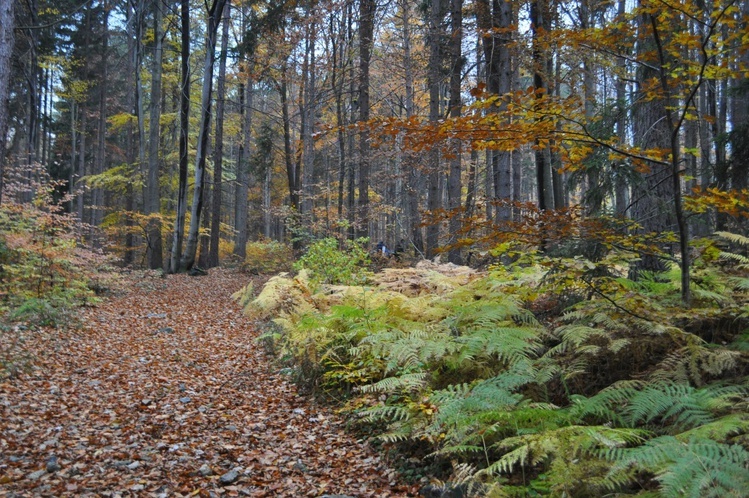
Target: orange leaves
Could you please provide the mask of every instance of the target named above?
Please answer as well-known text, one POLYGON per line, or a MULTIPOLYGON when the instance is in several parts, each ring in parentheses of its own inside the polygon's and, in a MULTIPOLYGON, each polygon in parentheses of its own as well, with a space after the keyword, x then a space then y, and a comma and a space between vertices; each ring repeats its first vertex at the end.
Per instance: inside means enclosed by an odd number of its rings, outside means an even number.
POLYGON ((749 189, 726 191, 711 187, 704 190, 695 189, 692 195, 684 198, 685 209, 695 213, 703 213, 712 208, 718 212, 723 213, 736 218, 742 217, 749 218, 749 189))
POLYGON ((199 280, 182 274, 164 279, 146 272, 132 276, 130 294, 83 312, 83 330, 27 335, 28 346, 43 354, 34 373, 0 385, 0 483, 4 492, 26 495, 70 496, 119 492, 130 495, 296 497, 339 493, 365 497, 404 496, 410 489, 397 483, 395 474, 371 450, 342 431, 342 424, 331 413, 300 398, 287 377, 279 375, 255 340, 258 334, 230 299, 230 293, 247 283, 244 275, 215 269, 199 280), (53 454, 62 469, 46 471, 45 461, 53 454), (237 480, 222 485, 220 476, 237 469, 237 480))

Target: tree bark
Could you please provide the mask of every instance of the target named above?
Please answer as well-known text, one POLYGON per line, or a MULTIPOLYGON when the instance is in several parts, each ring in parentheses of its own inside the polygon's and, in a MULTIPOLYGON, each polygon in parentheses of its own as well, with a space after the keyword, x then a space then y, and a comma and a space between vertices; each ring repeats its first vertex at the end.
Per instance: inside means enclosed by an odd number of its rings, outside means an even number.
POLYGON ((227 0, 214 0, 207 11, 208 20, 206 35, 206 53, 205 57, 201 101, 201 112, 196 161, 195 176, 190 225, 184 253, 179 267, 183 270, 189 270, 194 266, 199 242, 199 233, 203 201, 203 194, 205 179, 206 159, 207 159, 211 117, 211 102, 213 90, 212 82, 215 63, 215 54, 217 33, 225 4, 227 0))
POLYGON ((219 71, 217 87, 216 120, 213 185, 210 239, 210 245, 207 263, 207 267, 215 267, 219 265, 219 253, 222 205, 224 137, 224 118, 226 87, 226 65, 228 46, 230 16, 230 1, 227 0, 227 5, 224 9, 221 48, 219 63, 219 71))
MULTIPOLYGON (((441 55, 441 30, 443 10, 441 0, 432 0, 429 18, 428 34, 430 47, 428 73, 429 97, 429 120, 435 126, 440 117, 441 55)), ((439 242, 439 227, 438 212, 441 206, 440 183, 440 157, 439 148, 434 145, 428 153, 427 163, 428 167, 428 177, 427 206, 431 219, 426 229, 426 259, 434 258, 439 242)))
POLYGON ((359 237, 369 237, 369 182, 371 162, 370 143, 370 134, 367 123, 370 117, 370 68, 371 52, 373 43, 374 21, 376 6, 375 0, 360 0, 359 38, 360 44, 360 55, 359 104, 359 121, 362 126, 359 137, 359 147, 360 157, 358 190, 359 194, 358 218, 357 223, 359 237))
POLYGON ((11 71, 11 58, 13 51, 15 38, 14 37, 14 5, 17 0, 0 0, 0 204, 2 204, 2 197, 4 185, 4 178, 6 159, 6 149, 5 151, 8 122, 8 114, 7 105, 9 93, 9 87, 11 71))
POLYGON ((187 186, 189 159, 189 119, 190 97, 190 67, 189 63, 190 53, 190 33, 189 0, 181 0, 181 68, 180 91, 180 119, 179 142, 179 171, 176 218, 175 220, 170 263, 170 272, 175 273, 179 271, 179 266, 184 240, 184 229, 187 206, 187 186))
POLYGON ((154 269, 163 268, 163 254, 161 231, 161 221, 158 216, 160 212, 159 169, 159 157, 161 102, 162 61, 163 47, 163 36, 162 27, 163 9, 162 0, 153 0, 154 14, 154 55, 152 71, 149 135, 148 174, 146 182, 145 213, 151 217, 148 222, 147 230, 148 234, 148 244, 147 255, 149 268, 154 269))
MULTIPOLYGON (((457 245, 462 227, 463 215, 461 208, 461 197, 462 185, 461 181, 462 163, 461 159, 462 147, 460 138, 451 139, 451 154, 447 189, 448 197, 450 243, 451 247, 448 253, 448 261, 457 264, 462 264, 461 248, 457 245)), ((463 64, 462 57, 462 16, 463 0, 451 0, 451 36, 449 49, 451 62, 450 85, 450 99, 449 106, 451 118, 456 119, 461 116, 462 107, 461 91, 462 69, 463 64)))

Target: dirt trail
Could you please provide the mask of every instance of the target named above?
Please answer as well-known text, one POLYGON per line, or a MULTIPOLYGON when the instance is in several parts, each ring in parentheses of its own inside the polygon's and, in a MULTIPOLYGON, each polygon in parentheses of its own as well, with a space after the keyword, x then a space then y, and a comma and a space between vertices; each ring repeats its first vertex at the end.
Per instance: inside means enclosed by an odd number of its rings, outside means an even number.
POLYGON ((252 341, 258 335, 229 296, 249 281, 246 276, 219 269, 204 277, 172 276, 165 278, 151 277, 140 280, 128 294, 83 312, 83 329, 30 337, 28 345, 42 353, 33 372, 0 384, 0 496, 318 496, 336 494, 366 497, 407 496, 408 487, 398 486, 396 476, 371 449, 343 431, 342 422, 328 411, 298 396, 295 387, 271 365, 260 347, 252 341))

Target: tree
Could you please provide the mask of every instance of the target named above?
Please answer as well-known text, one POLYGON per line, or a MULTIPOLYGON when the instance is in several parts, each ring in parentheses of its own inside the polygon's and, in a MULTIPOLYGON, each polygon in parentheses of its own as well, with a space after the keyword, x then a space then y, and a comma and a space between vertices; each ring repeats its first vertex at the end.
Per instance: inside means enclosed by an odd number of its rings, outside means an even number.
POLYGON ((182 251, 184 236, 184 228, 187 206, 187 193, 189 130, 190 88, 190 67, 189 63, 190 53, 190 33, 189 0, 181 0, 181 69, 180 92, 180 121, 179 144, 179 172, 177 202, 177 212, 174 227, 173 244, 170 262, 170 271, 175 274, 179 269, 179 262, 182 251))
POLYGON ((147 258, 149 268, 158 269, 163 267, 163 255, 160 213, 161 208, 160 195, 159 155, 160 133, 162 65, 163 41, 162 21, 163 17, 162 0, 153 0, 154 18, 154 48, 151 77, 150 116, 149 131, 148 170, 146 182, 146 190, 144 200, 144 210, 147 215, 151 215, 147 228, 148 238, 147 258))
POLYGON ((224 10, 222 39, 221 46, 217 92, 216 126, 214 156, 213 192, 212 201, 213 201, 210 238, 210 247, 208 261, 208 267, 214 267, 219 265, 219 249, 222 202, 222 186, 224 143, 224 115, 226 91, 226 66, 230 21, 230 1, 227 0, 227 5, 224 10))
POLYGON ((191 269, 195 263, 199 238, 199 232, 203 201, 203 193, 205 185, 205 175, 211 117, 211 103, 213 91, 213 75, 215 63, 215 53, 218 29, 227 0, 213 0, 209 7, 206 3, 207 13, 206 52, 204 61, 200 116, 200 124, 196 157, 195 177, 190 225, 184 252, 181 259, 180 267, 183 271, 191 269))
MULTIPOLYGON (((370 117, 370 69, 371 53, 374 40, 374 21, 376 6, 376 0, 360 0, 359 35, 360 50, 359 99, 359 121, 366 124, 370 117)), ((364 126, 360 132, 359 139, 359 148, 360 158, 358 191, 359 195, 358 218, 359 236, 364 237, 369 235, 369 187, 371 160, 370 153, 370 136, 368 128, 364 126)))
MULTIPOLYGON (((456 239, 462 228, 461 197, 461 180, 462 164, 461 159, 462 147, 460 139, 453 139, 451 144, 448 183, 448 206, 450 218, 449 225, 449 230, 453 247, 449 250, 448 261, 457 264, 462 264, 461 252, 456 239)), ((449 106, 451 118, 456 119, 460 117, 462 104, 461 89, 463 59, 462 54, 463 29, 462 18, 463 0, 451 0, 451 35, 449 43, 450 63, 450 99, 449 106)))
POLYGON ((4 178, 6 159, 6 152, 5 148, 8 120, 8 113, 7 104, 9 93, 9 81, 11 74, 11 70, 10 63, 14 45, 14 8, 15 0, 0 0, 0 205, 2 202, 2 195, 4 184, 4 178))

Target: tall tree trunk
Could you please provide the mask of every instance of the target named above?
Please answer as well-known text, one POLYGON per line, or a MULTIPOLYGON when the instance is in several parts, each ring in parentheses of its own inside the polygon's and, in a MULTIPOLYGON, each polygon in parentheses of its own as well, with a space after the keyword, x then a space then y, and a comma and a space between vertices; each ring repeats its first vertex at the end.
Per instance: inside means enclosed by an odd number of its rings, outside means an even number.
POLYGON ((235 200, 235 228, 236 234, 234 254, 244 260, 246 256, 246 247, 248 239, 248 198, 250 178, 250 160, 252 152, 251 140, 252 132, 254 88, 254 81, 250 75, 244 83, 241 106, 243 139, 240 148, 240 156, 237 168, 237 182, 235 200))
MULTIPOLYGON (((633 112, 633 132, 634 144, 643 150, 654 149, 670 149, 670 130, 664 117, 667 112, 662 98, 648 98, 645 93, 649 91, 645 86, 647 82, 656 81, 659 76, 657 68, 658 62, 655 53, 652 28, 649 14, 641 14, 638 19, 638 42, 636 48, 636 55, 648 63, 638 66, 637 77, 638 87, 633 100, 635 104, 633 112)), ((674 193, 670 169, 662 164, 651 163, 649 172, 643 174, 633 191, 632 216, 641 226, 644 232, 659 233, 676 230, 676 225, 672 210, 674 193)), ((662 271, 667 269, 667 264, 655 256, 644 254, 637 268, 652 271, 662 271)))
MULTIPOLYGON (((533 38, 532 58, 533 68, 533 84, 539 99, 545 98, 548 89, 547 78, 547 56, 542 37, 546 36, 547 28, 547 0, 532 0, 530 8, 530 19, 533 38)), ((555 208, 552 169, 551 161, 548 146, 541 146, 538 140, 536 144, 535 159, 537 180, 538 206, 542 210, 555 208)))
MULTIPOLYGON (((462 264, 461 250, 457 245, 462 226, 461 197, 462 186, 461 179, 462 165, 461 158, 462 150, 460 138, 451 140, 451 155, 447 190, 448 194, 448 208, 450 212, 449 229, 451 240, 449 241, 452 246, 448 253, 448 261, 457 264, 462 264)), ((450 85, 450 100, 449 104, 450 116, 454 119, 460 118, 462 105, 461 92, 462 68, 463 64, 462 55, 462 16, 463 0, 451 0, 451 36, 449 49, 451 62, 450 85)))
POLYGON ((149 268, 158 269, 163 267, 163 254, 161 231, 161 221, 158 216, 160 212, 159 167, 160 122, 161 110, 161 91, 162 69, 163 39, 162 25, 163 11, 162 0, 153 0, 154 14, 154 49, 152 73, 149 133, 148 174, 146 182, 145 213, 151 216, 147 226, 148 238, 147 258, 149 268))
POLYGON ((10 62, 14 46, 14 8, 15 0, 0 0, 0 204, 2 204, 2 197, 4 186, 4 176, 6 160, 6 152, 5 148, 8 124, 7 101, 8 101, 11 66, 10 62))
MULTIPOLYGON (((620 143, 627 143, 627 116, 626 93, 627 70, 626 61, 624 57, 617 58, 617 75, 615 85, 617 104, 617 109, 616 132, 620 143)), ((615 166, 615 212, 617 216, 624 217, 628 215, 630 199, 629 192, 629 184, 627 180, 627 170, 628 166, 624 161, 620 161, 615 166)), ((618 0, 618 8, 617 15, 622 20, 626 12, 626 0, 618 0)))
POLYGON ((205 57, 201 101, 201 111, 194 181, 193 199, 191 209, 191 217, 188 235, 180 265, 181 270, 189 270, 194 266, 199 242, 199 233, 203 203, 203 195, 211 117, 211 104, 213 89, 212 85, 215 62, 215 54, 217 33, 227 0, 214 0, 207 11, 206 52, 205 57))
POLYGON ((370 100, 369 96, 370 76, 370 63, 374 31, 374 19, 376 7, 376 0, 360 0, 359 38, 360 44, 359 112, 359 120, 363 126, 360 132, 359 141, 360 162, 359 171, 359 199, 358 236, 363 237, 369 236, 369 182, 371 162, 370 143, 370 135, 367 124, 370 116, 370 100))
POLYGON ((316 60, 315 56, 316 36, 317 30, 316 25, 313 21, 308 27, 302 77, 303 92, 301 113, 303 122, 301 138, 302 142, 302 189, 303 193, 302 210, 305 221, 310 227, 314 222, 313 210, 315 193, 314 184, 314 144, 316 100, 316 60))
MULTIPOLYGON (((432 0, 429 18, 428 37, 430 46, 428 72, 429 98, 429 120, 435 126, 440 117, 441 55, 441 38, 442 16, 443 12, 441 0, 432 0)), ((438 212, 441 206, 441 198, 439 185, 440 177, 440 156, 438 147, 434 147, 429 151, 427 160, 428 174, 427 207, 431 217, 426 230, 426 255, 427 259, 433 258, 439 243, 439 226, 438 212)))
MULTIPOLYGON (((98 83, 99 87, 99 110, 97 134, 97 154, 93 174, 102 174, 106 169, 107 158, 106 149, 107 117, 107 100, 109 89, 108 81, 109 33, 108 21, 110 8, 108 0, 104 0, 102 6, 104 13, 102 24, 103 35, 102 42, 102 54, 100 79, 98 83)), ((98 246, 95 228, 102 223, 104 212, 104 196, 101 186, 93 189, 93 204, 91 220, 92 229, 91 238, 92 247, 98 246)))
POLYGON ((189 159, 189 118, 190 96, 190 33, 189 0, 181 0, 181 68, 180 91, 180 119, 179 142, 179 173, 176 217, 175 221, 170 262, 170 272, 175 273, 179 271, 179 266, 184 240, 184 228, 187 206, 187 186, 189 159))
POLYGON ((223 169, 224 139, 224 116, 226 89, 226 65, 228 45, 230 18, 230 1, 228 0, 224 10, 221 49, 219 60, 219 71, 217 88, 216 121, 214 156, 213 193, 212 203, 210 239, 210 245, 207 263, 207 267, 215 267, 219 265, 219 255, 220 233, 222 207, 223 169))
POLYGON ((290 207, 294 213, 298 213, 299 209, 299 173, 295 163, 292 148, 290 119, 288 96, 288 69, 285 61, 283 65, 279 90, 282 110, 282 114, 284 138, 284 156, 286 168, 290 202, 290 207))

